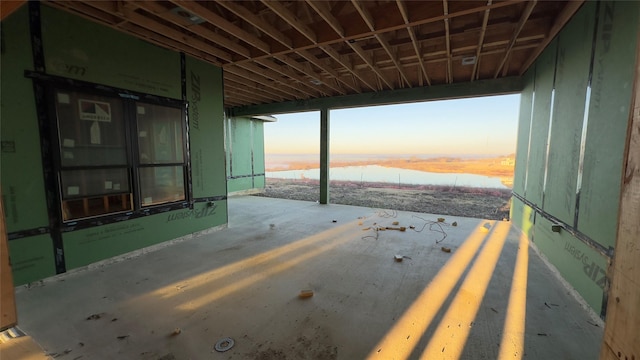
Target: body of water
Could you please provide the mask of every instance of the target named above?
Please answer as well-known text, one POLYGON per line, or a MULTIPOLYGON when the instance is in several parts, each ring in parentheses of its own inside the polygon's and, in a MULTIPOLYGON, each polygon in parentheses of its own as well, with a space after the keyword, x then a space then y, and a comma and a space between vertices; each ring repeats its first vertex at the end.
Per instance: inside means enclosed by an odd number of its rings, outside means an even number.
MULTIPOLYGON (((459 173, 438 173, 396 168, 383 167, 378 165, 368 165, 366 166, 359 166, 337 167, 330 168, 330 180, 347 181, 379 182, 396 184, 429 185, 460 186, 465 187, 488 188, 495 188, 504 189, 508 187, 501 183, 500 178, 480 175, 459 173)), ((265 172, 266 178, 293 179, 310 179, 319 180, 320 176, 320 169, 310 169, 308 170, 294 170, 265 172)))

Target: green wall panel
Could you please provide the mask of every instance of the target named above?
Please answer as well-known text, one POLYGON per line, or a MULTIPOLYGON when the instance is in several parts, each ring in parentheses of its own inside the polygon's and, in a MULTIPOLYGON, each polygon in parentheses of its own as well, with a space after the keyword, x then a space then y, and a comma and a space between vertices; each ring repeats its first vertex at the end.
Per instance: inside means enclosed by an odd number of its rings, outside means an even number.
POLYGON ((524 195, 525 181, 527 174, 527 164, 531 118, 531 111, 533 95, 533 83, 532 78, 535 72, 530 69, 525 75, 525 81, 526 85, 521 94, 519 120, 517 133, 516 164, 514 172, 513 192, 524 195))
POLYGON ((585 101, 592 45, 592 37, 595 19, 595 13, 596 3, 587 2, 566 26, 560 34, 559 39, 554 110, 549 151, 547 180, 543 206, 544 210, 568 224, 574 224, 576 194, 576 186, 580 153, 580 146, 584 116, 585 101))
POLYGON ((46 71, 50 74, 122 88, 177 99, 181 98, 180 54, 164 49, 112 29, 59 10, 42 5, 42 29, 46 71))
POLYGON ((232 118, 230 122, 229 135, 230 133, 230 162, 229 175, 232 176, 252 175, 252 166, 251 168, 252 159, 251 152, 253 147, 252 122, 249 118, 232 118))
POLYGON ((2 79, 0 87, 0 136, 2 143, 0 167, 3 201, 5 210, 7 233, 48 226, 48 217, 46 207, 40 147, 39 127, 35 107, 32 81, 24 77, 24 70, 33 70, 33 63, 30 44, 28 6, 23 6, 2 22, 2 52, 0 60, 0 70, 2 79))
POLYGON ((264 189, 266 184, 265 177, 266 176, 262 175, 260 176, 255 176, 254 179, 254 188, 263 189, 264 189))
POLYGON ((510 221, 517 227, 522 230, 525 235, 531 240, 533 237, 533 231, 535 215, 535 211, 531 208, 518 199, 512 196, 511 202, 510 217, 510 221))
POLYGON ((265 187, 264 175, 256 176, 258 174, 264 174, 265 170, 264 159, 264 128, 263 121, 254 119, 247 117, 234 117, 227 119, 226 126, 227 135, 226 139, 227 167, 229 173, 228 186, 229 193, 253 189, 260 189, 265 187), (234 178, 239 176, 243 176, 240 178, 234 178))
POLYGON ((253 121, 253 136, 254 144, 253 148, 254 170, 254 174, 265 174, 265 166, 264 143, 264 121, 253 121))
POLYGON ((252 177, 242 177, 244 178, 230 179, 229 178, 228 185, 228 189, 229 193, 246 190, 253 189, 254 187, 252 177))
POLYGON ((584 168, 579 206, 578 230, 607 248, 615 246, 624 146, 629 114, 635 62, 635 48, 638 26, 639 3, 635 2, 625 2, 609 1, 601 3, 592 82, 592 89, 584 159, 584 168))
POLYGON ((531 140, 528 165, 527 181, 525 193, 528 200, 539 206, 542 206, 544 173, 546 160, 551 102, 551 95, 553 87, 553 80, 557 47, 557 41, 553 40, 536 61, 535 98, 532 119, 531 140))
POLYGON ((9 241, 9 252, 12 269, 14 285, 17 286, 52 276, 56 274, 52 240, 49 234, 35 236, 17 239, 9 241))
POLYGON ((581 241, 564 231, 557 233, 551 231, 551 222, 541 217, 537 217, 534 229, 534 241, 538 248, 558 270, 564 279, 568 281, 598 314, 601 310, 606 276, 607 262, 606 258, 581 241))
POLYGON ((186 60, 187 98, 189 102, 189 116, 190 142, 192 169, 193 194, 195 198, 226 195, 226 182, 224 138, 224 121, 222 75, 222 69, 187 56, 186 60))
POLYGON ((67 270, 87 265, 91 263, 180 237, 191 233, 221 225, 227 223, 227 206, 226 201, 217 201, 213 207, 204 202, 196 203, 193 209, 184 209, 101 226, 62 234, 63 240, 67 270))

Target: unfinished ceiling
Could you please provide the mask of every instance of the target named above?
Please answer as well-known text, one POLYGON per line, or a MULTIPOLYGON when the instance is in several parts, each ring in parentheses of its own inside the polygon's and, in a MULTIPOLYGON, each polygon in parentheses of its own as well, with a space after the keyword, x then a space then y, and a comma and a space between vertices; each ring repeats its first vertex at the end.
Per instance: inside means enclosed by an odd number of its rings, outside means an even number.
POLYGON ((232 107, 455 83, 521 75, 581 5, 583 1, 359 1, 171 1, 50 1, 49 4, 123 31, 161 46, 180 51, 224 68, 224 107, 232 107))

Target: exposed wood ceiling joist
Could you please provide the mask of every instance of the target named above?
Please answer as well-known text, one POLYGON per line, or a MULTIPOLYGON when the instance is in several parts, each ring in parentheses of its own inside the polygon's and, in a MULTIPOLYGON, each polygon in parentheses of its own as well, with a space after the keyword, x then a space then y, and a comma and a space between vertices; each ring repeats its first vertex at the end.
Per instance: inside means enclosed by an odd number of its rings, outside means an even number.
POLYGON ((225 81, 225 107, 272 103, 448 84, 521 75, 525 72, 584 1, 539 1, 505 0, 466 1, 452 0, 430 1, 390 0, 367 1, 353 0, 315 1, 272 0, 152 1, 136 0, 88 1, 46 1, 51 5, 167 48, 178 51, 222 67, 225 81))

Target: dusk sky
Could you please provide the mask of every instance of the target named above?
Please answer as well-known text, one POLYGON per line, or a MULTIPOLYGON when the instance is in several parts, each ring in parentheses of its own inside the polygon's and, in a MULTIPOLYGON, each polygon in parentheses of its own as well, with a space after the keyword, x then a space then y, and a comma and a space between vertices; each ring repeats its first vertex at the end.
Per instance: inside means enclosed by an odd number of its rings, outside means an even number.
MULTIPOLYGON (((392 154, 505 155, 515 152, 520 94, 464 99, 334 110, 330 111, 330 149, 332 154, 392 154)), ((319 154, 319 112, 274 115, 278 120, 274 123, 265 123, 265 154, 319 154)))

